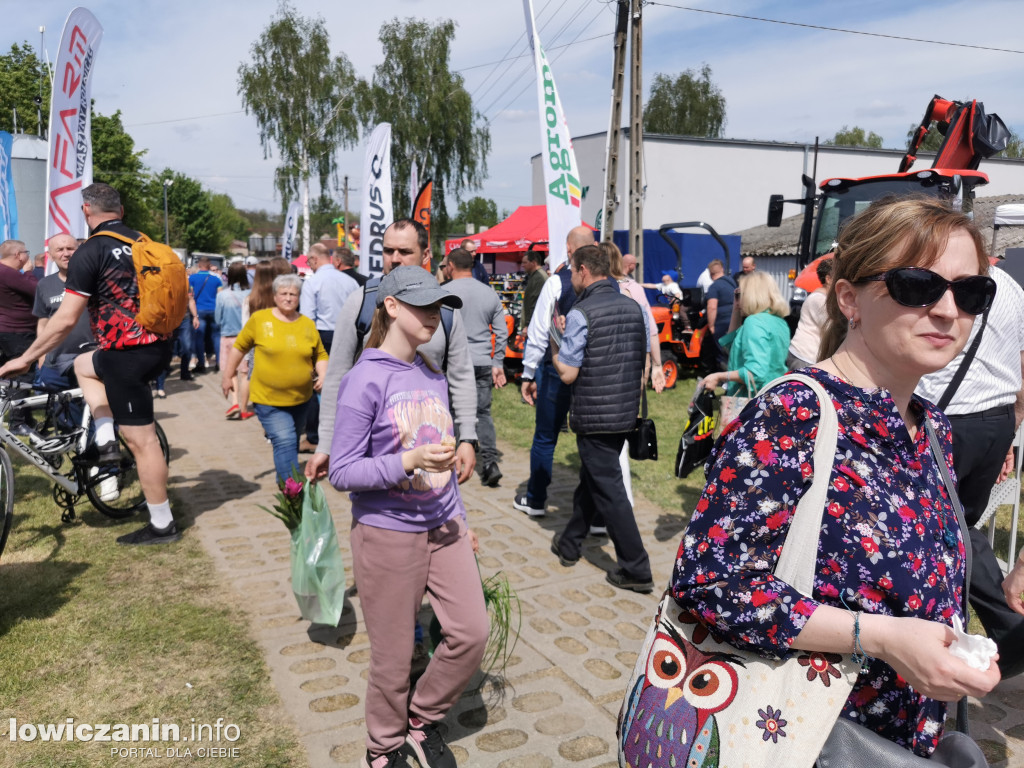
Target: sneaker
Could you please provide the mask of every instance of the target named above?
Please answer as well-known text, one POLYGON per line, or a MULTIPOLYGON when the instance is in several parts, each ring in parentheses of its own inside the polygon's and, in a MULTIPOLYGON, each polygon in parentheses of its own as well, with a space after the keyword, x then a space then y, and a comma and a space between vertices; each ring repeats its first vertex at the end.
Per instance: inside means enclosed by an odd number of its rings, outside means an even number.
POLYGON ((551 544, 551 552, 557 556, 560 564, 564 567, 573 567, 578 562, 579 558, 571 559, 565 556, 560 550, 558 533, 556 533, 553 538, 551 544))
POLYGON ((110 442, 98 447, 96 463, 100 466, 115 464, 119 464, 121 459, 121 448, 117 440, 110 442))
POLYGON ((484 486, 493 487, 497 487, 503 475, 499 468, 497 463, 492 462, 486 465, 483 469, 481 476, 481 481, 484 486))
POLYGON ((173 521, 166 529, 156 529, 150 524, 132 533, 116 538, 117 543, 123 545, 151 545, 171 543, 181 539, 181 534, 177 529, 173 521))
POLYGON ((607 526, 603 526, 591 525, 589 528, 589 535, 599 537, 604 537, 608 536, 607 526))
POLYGON ((431 723, 421 723, 415 718, 410 718, 409 727, 406 739, 406 745, 419 763, 421 768, 457 768, 457 763, 451 751, 444 741, 437 726, 431 723))
POLYGON ((653 579, 642 580, 627 575, 621 568, 615 571, 606 573, 606 581, 617 588, 642 593, 649 593, 653 591, 654 587, 653 579))
POLYGON ((530 506, 526 494, 518 494, 514 497, 513 506, 514 508, 525 513, 531 517, 545 517, 546 511, 543 507, 537 508, 530 506))
POLYGON ((120 496, 120 491, 118 485, 118 479, 115 475, 101 481, 98 486, 98 495, 101 501, 106 502, 110 502, 118 500, 120 496))
POLYGON ((300 453, 316 453, 318 443, 311 443, 307 438, 303 437, 299 442, 298 451, 300 453))
POLYGON ((407 760, 403 750, 405 748, 401 748, 388 753, 374 757, 367 751, 360 764, 360 768, 412 768, 407 760))

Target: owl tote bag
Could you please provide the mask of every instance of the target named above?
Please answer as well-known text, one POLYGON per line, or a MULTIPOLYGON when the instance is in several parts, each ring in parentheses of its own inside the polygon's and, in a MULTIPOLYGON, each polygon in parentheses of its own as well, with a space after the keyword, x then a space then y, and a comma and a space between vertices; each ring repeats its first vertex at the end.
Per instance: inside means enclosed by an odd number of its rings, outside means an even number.
MULTIPOLYGON (((619 768, 719 768, 812 768, 856 681, 858 667, 846 656, 831 653, 798 651, 785 661, 773 661, 718 641, 666 592, 644 641, 618 719, 619 768)), ((805 595, 811 596, 821 522, 837 443, 837 415, 831 400, 819 383, 802 374, 789 374, 765 386, 766 390, 785 381, 799 381, 810 387, 819 399, 821 414, 813 455, 813 482, 798 505, 774 574, 805 595)))

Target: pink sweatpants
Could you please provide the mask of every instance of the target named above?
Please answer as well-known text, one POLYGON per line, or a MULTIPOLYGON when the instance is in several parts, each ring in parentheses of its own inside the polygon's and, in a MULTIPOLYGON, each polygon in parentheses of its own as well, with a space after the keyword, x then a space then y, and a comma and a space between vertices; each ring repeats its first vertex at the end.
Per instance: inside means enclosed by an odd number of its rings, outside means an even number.
POLYGON ((371 651, 365 710, 368 751, 379 755, 396 749, 404 743, 410 714, 429 724, 441 720, 456 701, 483 658, 489 631, 489 623, 479 575, 464 519, 458 517, 431 531, 422 533, 397 532, 356 523, 350 533, 354 572, 371 651), (443 629, 444 636, 410 698, 411 659, 414 646, 414 623, 425 591, 443 629))

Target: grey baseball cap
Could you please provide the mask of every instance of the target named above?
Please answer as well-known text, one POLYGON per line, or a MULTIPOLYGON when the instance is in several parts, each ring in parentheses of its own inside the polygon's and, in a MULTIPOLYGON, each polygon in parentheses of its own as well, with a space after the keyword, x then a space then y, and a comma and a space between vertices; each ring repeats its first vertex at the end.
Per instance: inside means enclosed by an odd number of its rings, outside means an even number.
POLYGON ((393 269, 383 277, 378 289, 376 303, 380 307, 386 297, 392 296, 402 302, 417 307, 428 306, 438 302, 454 308, 461 308, 463 303, 461 298, 446 291, 439 286, 434 276, 420 266, 402 265, 393 269))

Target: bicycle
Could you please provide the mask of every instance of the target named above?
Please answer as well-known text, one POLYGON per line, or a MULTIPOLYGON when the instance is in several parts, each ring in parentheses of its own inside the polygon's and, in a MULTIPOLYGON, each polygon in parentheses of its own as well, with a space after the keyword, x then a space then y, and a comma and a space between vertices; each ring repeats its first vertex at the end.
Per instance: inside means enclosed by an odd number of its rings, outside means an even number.
MULTIPOLYGON (((83 493, 98 511, 114 519, 128 518, 141 510, 145 504, 135 460, 122 435, 118 433, 121 455, 117 463, 96 467, 97 449, 91 441, 92 416, 79 387, 61 391, 37 391, 30 384, 0 379, 0 556, 4 550, 13 520, 14 476, 9 452, 13 452, 40 470, 53 481, 52 498, 62 510, 61 521, 68 524, 76 518, 75 507, 83 493), (16 431, 12 431, 10 422, 12 414, 17 414, 16 431)), ((170 454, 166 437, 160 425, 154 422, 164 459, 169 462, 170 454)))

